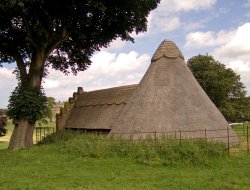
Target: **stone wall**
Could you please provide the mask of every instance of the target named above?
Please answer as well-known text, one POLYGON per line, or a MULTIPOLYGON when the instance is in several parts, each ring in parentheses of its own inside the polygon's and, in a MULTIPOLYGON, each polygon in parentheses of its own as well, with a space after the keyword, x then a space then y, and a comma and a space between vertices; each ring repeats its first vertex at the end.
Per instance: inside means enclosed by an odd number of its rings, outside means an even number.
POLYGON ((64 107, 64 102, 56 102, 54 106, 53 104, 52 113, 52 122, 56 122, 56 114, 59 114, 60 113, 60 109, 64 107))
POLYGON ((73 97, 70 97, 68 101, 69 102, 64 102, 64 104, 63 108, 60 108, 60 113, 58 114, 56 114, 56 131, 60 131, 64 130, 67 120, 70 114, 72 109, 80 94, 82 94, 84 92, 82 88, 83 87, 78 87, 78 91, 73 93, 73 97))

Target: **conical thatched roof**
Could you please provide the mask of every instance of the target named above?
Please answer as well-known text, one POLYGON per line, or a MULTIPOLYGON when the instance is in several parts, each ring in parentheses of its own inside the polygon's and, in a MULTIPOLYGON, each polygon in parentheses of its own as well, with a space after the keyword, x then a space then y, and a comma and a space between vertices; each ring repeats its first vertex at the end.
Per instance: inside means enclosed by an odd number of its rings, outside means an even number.
MULTIPOLYGON (((112 126, 110 134, 118 134, 125 137, 140 138, 155 132, 159 135, 163 132, 178 132, 180 131, 182 138, 197 137, 205 137, 227 142, 227 132, 231 136, 236 136, 221 113, 211 101, 198 83, 185 63, 183 55, 178 48, 173 42, 164 40, 153 56, 151 64, 148 70, 123 109, 121 111, 112 126), (196 131, 194 132, 184 132, 186 131, 196 131)), ((231 145, 238 143, 238 137, 233 137, 229 139, 231 145)))

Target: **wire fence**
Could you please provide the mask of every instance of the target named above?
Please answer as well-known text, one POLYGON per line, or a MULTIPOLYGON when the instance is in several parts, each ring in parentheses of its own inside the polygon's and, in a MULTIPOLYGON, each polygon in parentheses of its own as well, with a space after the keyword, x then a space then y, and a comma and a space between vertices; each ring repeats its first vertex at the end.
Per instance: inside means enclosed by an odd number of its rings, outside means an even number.
POLYGON ((36 127, 34 133, 35 133, 34 135, 34 139, 35 143, 37 143, 47 136, 55 132, 55 128, 53 127, 36 127))
MULTIPOLYGON (((160 144, 158 142, 162 140, 167 140, 169 139, 178 141, 181 146, 183 141, 187 139, 192 140, 197 140, 199 139, 207 141, 217 141, 222 142, 226 144, 227 150, 228 155, 237 155, 243 153, 249 154, 250 150, 249 139, 249 130, 250 124, 243 123, 243 124, 232 126, 231 125, 232 129, 229 128, 225 129, 218 129, 210 130, 212 129, 196 130, 187 130, 165 131, 159 132, 159 131, 128 133, 113 133, 108 135, 108 138, 102 138, 97 135, 95 140, 110 141, 141 141, 142 139, 150 141, 155 141, 156 144, 160 144)), ((35 131, 35 139, 36 143, 40 141, 45 137, 55 132, 55 127, 37 127, 35 131)), ((91 132, 96 134, 103 133, 97 130, 91 132)), ((82 131, 86 133, 86 130, 82 131)))
POLYGON ((249 134, 250 123, 241 123, 243 124, 233 125, 231 126, 239 138, 240 142, 239 144, 231 148, 230 147, 229 154, 236 154, 236 155, 241 153, 245 153, 249 154, 250 151, 249 134))

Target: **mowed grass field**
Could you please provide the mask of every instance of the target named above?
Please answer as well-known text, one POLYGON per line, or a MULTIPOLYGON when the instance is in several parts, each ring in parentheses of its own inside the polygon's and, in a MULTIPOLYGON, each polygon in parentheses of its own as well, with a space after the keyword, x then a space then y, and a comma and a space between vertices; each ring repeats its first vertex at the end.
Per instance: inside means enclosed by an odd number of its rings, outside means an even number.
POLYGON ((22 150, 13 152, 6 150, 0 150, 0 161, 1 165, 0 180, 0 190, 19 189, 56 189, 60 190, 73 189, 87 189, 96 190, 100 189, 115 190, 140 190, 169 189, 184 190, 188 189, 197 190, 205 189, 210 190, 250 190, 250 156, 226 157, 220 158, 213 160, 213 163, 208 166, 199 165, 193 166, 176 166, 172 167, 164 166, 154 166, 141 164, 132 159, 116 157, 108 158, 101 158, 77 157, 58 151, 57 146, 51 145, 45 145, 26 150, 22 150))
MULTIPOLYGON (((192 152, 189 145, 181 144, 190 154, 181 153, 187 158, 199 158, 201 161, 191 163, 181 159, 173 165, 161 164, 161 160, 149 156, 156 155, 150 149, 151 145, 143 147, 143 151, 148 148, 149 154, 143 155, 143 158, 152 162, 141 162, 138 154, 120 156, 115 154, 111 156, 103 151, 110 151, 107 147, 106 141, 100 141, 96 147, 91 140, 85 141, 76 138, 69 140, 63 136, 50 139, 42 145, 37 145, 30 149, 14 151, 4 150, 0 150, 0 161, 1 165, 0 176, 0 190, 23 189, 53 189, 57 190, 76 189, 83 190, 87 189, 92 190, 106 189, 115 190, 152 190, 156 189, 197 190, 205 189, 210 190, 250 190, 250 156, 245 154, 227 157, 226 155, 211 156, 203 155, 198 152, 192 152), (61 143, 60 138, 66 141, 61 143), (89 148, 90 152, 84 153, 89 148), (206 163, 204 165, 202 160, 206 163)), ((176 149, 181 152, 183 149, 176 149)), ((127 151, 124 149, 122 154, 127 151)))

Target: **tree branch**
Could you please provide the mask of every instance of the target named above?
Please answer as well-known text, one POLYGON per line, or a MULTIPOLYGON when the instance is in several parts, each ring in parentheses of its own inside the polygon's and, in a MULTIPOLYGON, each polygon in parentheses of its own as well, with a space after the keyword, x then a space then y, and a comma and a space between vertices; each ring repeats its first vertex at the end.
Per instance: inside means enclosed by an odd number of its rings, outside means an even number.
POLYGON ((27 34, 26 40, 30 42, 37 50, 38 48, 34 41, 33 40, 31 29, 28 21, 26 17, 22 12, 21 15, 21 16, 23 20, 24 26, 26 30, 27 34))
POLYGON ((45 51, 45 57, 48 57, 53 50, 64 41, 65 41, 65 40, 68 36, 69 35, 65 27, 63 27, 59 35, 50 41, 52 42, 48 44, 45 51))
POLYGON ((23 80, 26 80, 27 76, 27 74, 26 67, 21 55, 18 53, 14 53, 13 56, 16 61, 17 67, 20 73, 20 76, 21 82, 26 82, 23 80))

